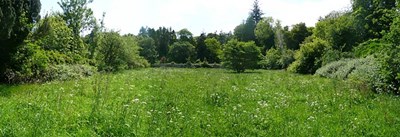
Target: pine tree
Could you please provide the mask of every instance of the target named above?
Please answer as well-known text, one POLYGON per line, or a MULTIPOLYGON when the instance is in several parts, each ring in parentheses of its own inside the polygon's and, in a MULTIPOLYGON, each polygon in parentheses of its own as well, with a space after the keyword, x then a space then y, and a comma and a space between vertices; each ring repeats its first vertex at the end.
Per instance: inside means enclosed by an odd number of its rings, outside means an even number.
POLYGON ((258 22, 262 20, 262 17, 264 14, 260 8, 259 3, 259 1, 257 0, 255 0, 253 4, 253 8, 251 14, 252 17, 256 24, 258 24, 258 22))

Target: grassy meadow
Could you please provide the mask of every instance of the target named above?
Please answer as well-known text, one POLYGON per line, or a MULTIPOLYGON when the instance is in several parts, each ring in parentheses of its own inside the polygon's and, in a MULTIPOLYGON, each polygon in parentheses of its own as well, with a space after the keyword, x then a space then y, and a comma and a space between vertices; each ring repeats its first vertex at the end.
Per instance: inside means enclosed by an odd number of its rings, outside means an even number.
POLYGON ((185 69, 153 68, 121 72, 116 74, 98 75, 83 79, 63 82, 52 82, 41 84, 32 84, 12 86, 0 85, 0 136, 102 136, 187 136, 191 137, 202 136, 400 136, 400 97, 392 95, 377 94, 366 91, 361 87, 341 81, 289 73, 284 71, 278 71, 256 70, 249 73, 237 74, 221 69, 185 69))

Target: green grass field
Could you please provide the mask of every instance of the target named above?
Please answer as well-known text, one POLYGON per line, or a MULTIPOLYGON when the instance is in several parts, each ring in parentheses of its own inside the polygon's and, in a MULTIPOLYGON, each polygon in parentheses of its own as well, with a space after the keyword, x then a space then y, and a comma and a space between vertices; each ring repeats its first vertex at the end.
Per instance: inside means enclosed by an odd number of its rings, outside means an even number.
POLYGON ((115 74, 99 75, 84 79, 64 82, 53 82, 42 84, 11 86, 0 86, 0 136, 134 136, 148 136, 152 137, 161 136, 248 136, 400 136, 400 100, 398 96, 374 94, 368 91, 360 91, 361 87, 356 88, 345 82, 310 76, 297 75, 282 71, 272 71, 258 70, 251 73, 237 74, 221 69, 167 69, 147 69, 128 71, 115 74))

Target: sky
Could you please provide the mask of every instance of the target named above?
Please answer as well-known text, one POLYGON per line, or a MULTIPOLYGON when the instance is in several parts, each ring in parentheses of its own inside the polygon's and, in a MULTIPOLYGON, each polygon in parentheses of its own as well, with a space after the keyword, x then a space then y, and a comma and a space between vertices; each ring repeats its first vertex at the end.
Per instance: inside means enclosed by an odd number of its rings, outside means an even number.
MULTIPOLYGON (((94 11, 94 15, 100 20, 104 11, 106 13, 105 20, 104 19, 106 28, 119 31, 123 34, 131 33, 132 34, 137 34, 142 26, 147 26, 153 28, 157 28, 161 26, 170 27, 175 30, 186 28, 197 36, 204 32, 209 33, 218 31, 230 32, 247 18, 252 7, 254 0, 96 0, 88 6, 94 11)), ((331 11, 348 9, 350 6, 350 0, 259 0, 260 6, 265 16, 271 17, 282 21, 282 26, 290 26, 302 22, 306 23, 307 26, 314 26, 320 17, 329 14, 331 11)), ((42 6, 41 14, 44 15, 49 12, 61 10, 56 2, 60 0, 41 0, 42 6)))

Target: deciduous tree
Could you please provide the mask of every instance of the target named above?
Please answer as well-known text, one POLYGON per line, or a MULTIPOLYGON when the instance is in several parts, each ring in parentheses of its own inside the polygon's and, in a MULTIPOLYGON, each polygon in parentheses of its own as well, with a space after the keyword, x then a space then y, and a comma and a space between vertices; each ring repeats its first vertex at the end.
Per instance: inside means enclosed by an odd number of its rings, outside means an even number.
POLYGON ((222 53, 222 63, 225 68, 231 69, 239 73, 243 72, 247 69, 254 69, 258 68, 258 62, 260 61, 261 57, 261 52, 254 42, 240 42, 237 40, 230 40, 225 46, 222 53))

